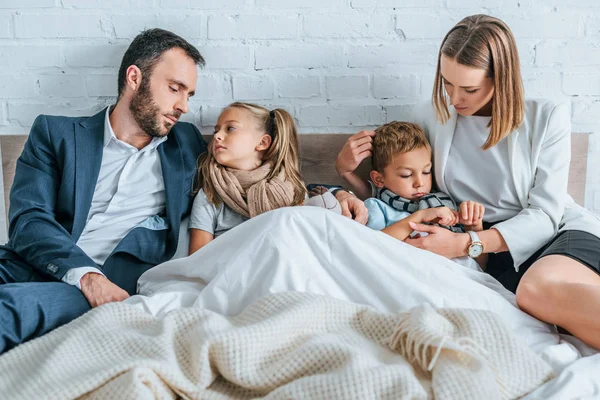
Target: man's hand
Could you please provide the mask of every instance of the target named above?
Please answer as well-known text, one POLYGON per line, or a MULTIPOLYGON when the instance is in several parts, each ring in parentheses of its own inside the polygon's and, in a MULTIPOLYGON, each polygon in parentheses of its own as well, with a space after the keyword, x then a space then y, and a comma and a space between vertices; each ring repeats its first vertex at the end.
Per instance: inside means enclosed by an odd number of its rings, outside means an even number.
POLYGON ((350 137, 339 152, 336 162, 336 169, 339 175, 343 177, 347 174, 351 173, 356 170, 359 164, 366 158, 371 156, 372 152, 372 141, 375 134, 375 131, 364 130, 350 137))
POLYGON ((124 290, 110 281, 103 275, 96 273, 87 273, 81 278, 80 282, 81 290, 91 306, 92 307, 96 307, 111 302, 118 302, 129 298, 129 294, 124 290))
POLYGON ((340 204, 342 211, 342 215, 353 219, 360 224, 365 225, 368 221, 368 211, 363 201, 343 190, 339 190, 335 195, 336 198, 340 204))

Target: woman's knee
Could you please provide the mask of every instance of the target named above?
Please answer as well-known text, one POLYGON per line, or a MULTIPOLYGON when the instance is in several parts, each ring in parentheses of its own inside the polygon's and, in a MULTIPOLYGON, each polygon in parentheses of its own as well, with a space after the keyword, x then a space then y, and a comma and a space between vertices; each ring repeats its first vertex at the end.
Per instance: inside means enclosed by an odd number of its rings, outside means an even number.
POLYGON ((540 308, 552 307, 553 301, 559 291, 560 280, 549 271, 544 271, 544 267, 543 263, 538 264, 536 262, 522 277, 518 285, 516 292, 516 301, 518 306, 525 311, 530 312, 535 311, 540 308))

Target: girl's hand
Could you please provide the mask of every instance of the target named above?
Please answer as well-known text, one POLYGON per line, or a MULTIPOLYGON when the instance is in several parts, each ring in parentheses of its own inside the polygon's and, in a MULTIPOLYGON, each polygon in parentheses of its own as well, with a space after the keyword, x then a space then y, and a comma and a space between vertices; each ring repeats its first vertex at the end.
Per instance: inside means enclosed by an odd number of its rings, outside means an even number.
POLYGON ((336 169, 339 175, 343 177, 355 171, 360 163, 366 158, 371 156, 372 152, 372 139, 375 135, 374 131, 364 130, 350 137, 339 152, 336 162, 336 169))
POLYGON ((427 232, 428 236, 412 239, 408 238, 404 241, 413 246, 430 251, 450 259, 466 255, 466 251, 470 241, 470 236, 465 233, 455 233, 445 228, 430 225, 418 224, 411 222, 409 224, 412 229, 421 232, 427 232))
POLYGON ((419 213, 422 213, 421 222, 432 222, 447 226, 453 226, 457 224, 459 220, 459 217, 457 212, 447 207, 439 207, 435 208, 431 208, 419 211, 419 213))
POLYGON ((474 201, 467 201, 461 203, 459 209, 460 223, 466 226, 481 226, 485 210, 485 207, 481 204, 474 201))

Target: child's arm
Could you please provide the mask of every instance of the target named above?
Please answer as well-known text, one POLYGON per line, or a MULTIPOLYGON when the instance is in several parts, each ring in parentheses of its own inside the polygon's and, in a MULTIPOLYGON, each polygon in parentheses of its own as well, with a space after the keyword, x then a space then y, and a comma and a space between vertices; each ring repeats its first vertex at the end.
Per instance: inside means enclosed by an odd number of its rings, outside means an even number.
POLYGON ((430 222, 437 222, 443 225, 452 226, 458 222, 458 216, 456 212, 447 207, 437 207, 439 208, 434 208, 419 210, 407 217, 383 229, 382 232, 383 232, 399 240, 403 241, 410 236, 413 231, 409 224, 411 222, 417 223, 430 222))
POLYGON ((189 229, 190 235, 189 252, 189 256, 207 244, 214 239, 214 234, 210 233, 203 230, 191 228, 189 229))

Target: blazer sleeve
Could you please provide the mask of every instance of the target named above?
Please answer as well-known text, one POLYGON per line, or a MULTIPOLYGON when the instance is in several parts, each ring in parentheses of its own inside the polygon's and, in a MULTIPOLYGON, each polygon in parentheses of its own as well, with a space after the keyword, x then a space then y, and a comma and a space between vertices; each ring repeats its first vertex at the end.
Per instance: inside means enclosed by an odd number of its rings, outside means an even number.
MULTIPOLYGON (((537 121, 541 126, 532 128, 541 130, 541 141, 537 165, 532 186, 528 193, 527 206, 514 217, 492 226, 500 232, 504 239, 514 260, 516 269, 536 251, 547 243, 556 234, 565 209, 570 160, 571 131, 569 110, 566 105, 562 104, 554 107, 546 121, 537 121)), ((533 151, 538 146, 533 145, 533 151)))
POLYGON ((67 230, 56 219, 55 212, 58 193, 61 182, 61 175, 52 143, 47 118, 41 114, 34 122, 22 153, 17 162, 14 182, 10 192, 9 231, 9 246, 24 260, 42 274, 52 276, 59 280, 72 268, 87 266, 96 266, 95 262, 78 247, 67 230))

